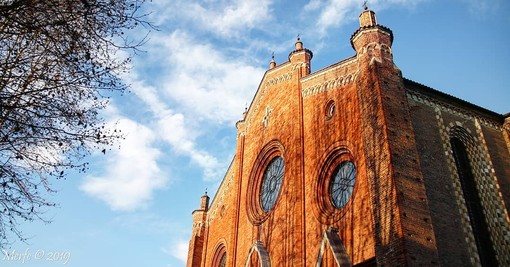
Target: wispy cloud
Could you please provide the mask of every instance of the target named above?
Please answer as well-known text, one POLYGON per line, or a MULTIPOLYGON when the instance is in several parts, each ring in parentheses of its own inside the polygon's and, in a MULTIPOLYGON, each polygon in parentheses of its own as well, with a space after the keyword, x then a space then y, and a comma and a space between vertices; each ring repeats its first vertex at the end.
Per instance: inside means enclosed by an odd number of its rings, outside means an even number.
POLYGON ((160 10, 164 9, 166 11, 163 17, 159 16, 156 22, 161 23, 168 21, 177 22, 177 24, 186 23, 187 28, 193 27, 201 31, 206 31, 214 35, 222 37, 241 37, 242 33, 258 27, 268 21, 271 17, 271 10, 270 8, 272 1, 268 0, 245 0, 199 1, 189 1, 185 0, 169 1, 156 0, 154 4, 160 10))
POLYGON ((88 194, 104 201, 114 210, 130 211, 145 207, 152 198, 153 191, 163 187, 167 184, 168 180, 167 176, 161 171, 157 164, 157 160, 161 155, 161 151, 153 145, 156 137, 150 129, 127 118, 121 118, 118 122, 118 127, 126 134, 126 138, 122 143, 122 149, 109 151, 105 166, 105 173, 101 175, 88 175, 80 188, 88 194))
POLYGON ((162 84, 165 94, 176 100, 178 104, 197 119, 211 120, 217 123, 233 123, 240 118, 246 103, 251 97, 258 86, 260 79, 264 70, 254 66, 254 62, 245 62, 243 58, 230 57, 226 55, 218 48, 208 43, 198 41, 186 32, 178 30, 169 35, 158 40, 161 51, 168 51, 164 56, 169 68, 166 76, 162 84))
POLYGON ((183 114, 168 114, 158 120, 158 130, 162 139, 171 145, 175 152, 186 155, 196 164, 204 170, 204 180, 216 180, 220 177, 221 167, 216 157, 203 150, 197 148, 195 139, 191 130, 186 128, 183 114))
MULTIPOLYGON (((174 152, 188 156, 193 162, 204 170, 204 180, 211 180, 218 179, 221 166, 215 156, 202 149, 197 148, 196 141, 200 130, 193 128, 193 123, 187 121, 185 115, 181 112, 177 112, 167 106, 162 100, 164 92, 159 91, 153 86, 146 85, 144 81, 137 80, 133 84, 132 89, 139 98, 143 100, 148 108, 152 113, 152 118, 156 135, 158 139, 163 141, 171 147, 174 152)), ((193 113, 192 109, 185 109, 184 112, 189 113, 193 113)), ((160 86, 164 89, 164 84, 160 86)))
POLYGON ((225 5, 217 5, 217 2, 210 2, 205 5, 201 5, 196 2, 189 10, 188 16, 196 19, 200 24, 203 27, 222 36, 228 36, 239 35, 239 32, 249 30, 268 20, 269 16, 269 6, 272 1, 262 0, 242 0, 238 1, 225 1, 225 5))
POLYGON ((360 1, 356 0, 336 0, 324 2, 325 1, 320 1, 312 0, 309 4, 305 10, 311 11, 320 10, 316 24, 317 29, 318 28, 320 36, 323 36, 326 32, 328 28, 338 26, 347 21, 347 16, 350 14, 352 17, 353 12, 351 12, 355 6, 360 4, 360 1))
POLYGON ((167 247, 163 248, 162 247, 162 251, 167 254, 179 260, 184 263, 186 263, 188 254, 189 242, 189 241, 182 240, 178 240, 173 242, 167 247))
POLYGON ((471 13, 472 14, 477 17, 484 17, 491 14, 496 14, 497 10, 501 9, 502 5, 506 5, 505 4, 503 0, 461 0, 466 3, 471 13))
POLYGON ((113 222, 113 224, 125 230, 142 234, 148 237, 152 235, 163 236, 168 236, 171 241, 166 240, 158 245, 162 253, 169 255, 186 264, 189 242, 189 238, 191 230, 188 225, 184 226, 172 219, 149 212, 136 212, 138 213, 123 214, 116 217, 113 222))
MULTIPOLYGON (((317 16, 315 27, 320 36, 327 34, 328 29, 338 27, 357 18, 357 16, 362 9, 363 1, 357 0, 331 0, 327 1, 323 0, 310 0, 303 10, 304 14, 310 16, 317 16)), ((379 10, 388 8, 394 6, 414 7, 421 2, 427 1, 429 0, 376 0, 367 2, 369 7, 374 10, 379 10)))

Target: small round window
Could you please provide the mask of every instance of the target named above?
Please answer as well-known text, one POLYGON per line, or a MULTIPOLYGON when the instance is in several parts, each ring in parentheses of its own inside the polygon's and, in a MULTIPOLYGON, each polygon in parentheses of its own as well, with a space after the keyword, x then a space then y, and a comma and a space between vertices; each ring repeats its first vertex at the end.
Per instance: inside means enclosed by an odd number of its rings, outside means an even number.
POLYGON ((333 173, 329 187, 329 191, 332 204, 337 208, 341 209, 347 204, 353 192, 354 187, 356 178, 356 169, 354 163, 350 161, 342 161, 333 173))
POLYGON ((270 162, 267 166, 263 176, 260 192, 260 203, 263 211, 266 212, 270 211, 274 206, 278 197, 282 184, 284 172, 284 162, 282 156, 278 156, 273 159, 270 162))
POLYGON ((335 102, 333 100, 329 100, 326 105, 325 112, 325 116, 327 121, 328 120, 332 118, 335 112, 336 106, 335 107, 335 102))

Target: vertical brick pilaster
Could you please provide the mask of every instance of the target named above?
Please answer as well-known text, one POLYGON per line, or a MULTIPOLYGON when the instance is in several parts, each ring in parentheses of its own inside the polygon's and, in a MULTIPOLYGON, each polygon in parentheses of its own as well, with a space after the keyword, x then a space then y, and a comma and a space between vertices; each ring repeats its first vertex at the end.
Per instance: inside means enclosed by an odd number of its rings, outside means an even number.
POLYGON ((357 83, 358 96, 360 101, 362 124, 362 135, 367 163, 367 175, 370 187, 376 239, 376 258, 379 266, 428 266, 439 265, 438 257, 422 173, 408 106, 401 76, 398 70, 389 62, 368 60, 360 63, 360 77, 357 83))
POLYGON ((404 256, 404 248, 398 213, 396 204, 397 196, 391 172, 390 155, 387 139, 384 119, 384 114, 382 110, 377 76, 373 70, 367 69, 361 71, 366 73, 359 76, 357 83, 357 89, 360 105, 360 109, 362 129, 361 135, 364 145, 364 150, 366 161, 367 175, 370 191, 376 246, 375 250, 377 261, 379 266, 406 266, 406 260, 404 256))
POLYGON ((366 9, 360 16, 360 27, 351 38, 351 43, 357 54, 359 73, 356 85, 360 108, 362 128, 361 135, 363 142, 374 224, 376 261, 379 266, 430 266, 439 265, 438 255, 419 158, 408 102, 400 70, 394 65, 392 49, 393 35, 392 30, 377 24, 375 13, 366 9))

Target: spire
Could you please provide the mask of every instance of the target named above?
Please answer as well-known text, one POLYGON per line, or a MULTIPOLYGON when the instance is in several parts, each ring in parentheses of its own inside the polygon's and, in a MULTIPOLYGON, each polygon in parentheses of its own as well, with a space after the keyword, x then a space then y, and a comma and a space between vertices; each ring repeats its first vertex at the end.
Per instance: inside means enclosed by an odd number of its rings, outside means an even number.
POLYGON ((272 52, 272 58, 270 62, 269 68, 272 69, 276 67, 276 63, 274 57, 274 52, 272 52))

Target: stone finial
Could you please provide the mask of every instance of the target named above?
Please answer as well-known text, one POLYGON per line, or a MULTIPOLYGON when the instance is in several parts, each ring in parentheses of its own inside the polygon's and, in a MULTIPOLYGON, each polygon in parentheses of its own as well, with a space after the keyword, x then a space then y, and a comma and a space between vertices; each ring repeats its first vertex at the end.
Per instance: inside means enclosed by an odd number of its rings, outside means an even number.
POLYGON ((297 36, 297 40, 295 44, 295 50, 302 50, 303 48, 303 43, 301 41, 299 33, 297 36))

